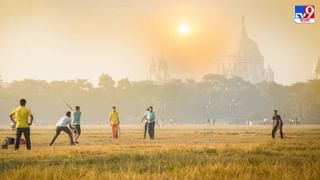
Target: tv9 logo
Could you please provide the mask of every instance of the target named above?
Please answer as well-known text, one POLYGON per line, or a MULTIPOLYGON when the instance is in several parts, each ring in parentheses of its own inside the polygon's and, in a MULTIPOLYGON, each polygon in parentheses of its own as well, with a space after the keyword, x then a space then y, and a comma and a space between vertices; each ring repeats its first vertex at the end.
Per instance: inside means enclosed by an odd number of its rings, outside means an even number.
POLYGON ((295 22, 300 24, 301 23, 307 24, 311 24, 315 23, 315 6, 313 5, 296 5, 295 8, 295 22))

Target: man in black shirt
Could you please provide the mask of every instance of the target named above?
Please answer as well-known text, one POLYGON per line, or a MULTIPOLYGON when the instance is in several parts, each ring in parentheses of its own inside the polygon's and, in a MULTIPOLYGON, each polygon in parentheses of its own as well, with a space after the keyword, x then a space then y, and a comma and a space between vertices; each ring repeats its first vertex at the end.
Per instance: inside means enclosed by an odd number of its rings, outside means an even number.
POLYGON ((279 115, 277 110, 274 110, 274 115, 272 119, 273 119, 273 125, 272 134, 272 138, 275 138, 275 134, 278 129, 280 130, 280 136, 282 140, 283 138, 283 133, 282 129, 283 125, 283 122, 280 115, 279 115))

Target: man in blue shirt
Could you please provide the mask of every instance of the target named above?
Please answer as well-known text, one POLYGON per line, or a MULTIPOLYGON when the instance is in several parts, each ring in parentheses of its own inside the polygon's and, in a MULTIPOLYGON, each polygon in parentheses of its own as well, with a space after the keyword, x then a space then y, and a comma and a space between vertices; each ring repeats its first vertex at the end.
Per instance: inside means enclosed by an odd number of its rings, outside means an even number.
POLYGON ((78 141, 77 141, 81 133, 80 121, 81 115, 80 106, 76 106, 76 111, 74 112, 73 113, 72 125, 75 129, 75 135, 74 140, 75 138, 75 143, 78 143, 78 141))
POLYGON ((155 139, 154 138, 154 134, 155 122, 155 112, 153 111, 153 107, 151 106, 150 105, 149 110, 146 115, 147 115, 148 132, 148 133, 151 140, 155 139))

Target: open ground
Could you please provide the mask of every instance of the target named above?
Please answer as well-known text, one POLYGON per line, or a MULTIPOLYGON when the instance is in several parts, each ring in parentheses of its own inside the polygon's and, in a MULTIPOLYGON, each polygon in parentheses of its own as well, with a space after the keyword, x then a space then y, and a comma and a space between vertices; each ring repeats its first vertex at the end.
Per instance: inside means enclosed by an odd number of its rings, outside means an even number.
MULTIPOLYGON (((142 126, 122 126, 120 140, 112 140, 110 128, 106 126, 94 127, 84 125, 79 145, 73 146, 68 145, 68 139, 66 134, 61 133, 53 147, 47 146, 55 132, 54 127, 34 128, 31 131, 32 151, 27 151, 23 145, 15 152, 12 145, 7 149, 0 151, 0 179, 300 179, 320 179, 320 125, 310 125, 284 126, 285 139, 280 140, 279 133, 274 141, 271 137, 271 126, 247 126, 241 125, 237 126, 221 125, 216 126, 200 125, 174 125, 156 129, 156 139, 152 141, 142 139, 142 126)), ((0 139, 10 136, 14 137, 15 132, 3 126, 0 130, 0 139)))

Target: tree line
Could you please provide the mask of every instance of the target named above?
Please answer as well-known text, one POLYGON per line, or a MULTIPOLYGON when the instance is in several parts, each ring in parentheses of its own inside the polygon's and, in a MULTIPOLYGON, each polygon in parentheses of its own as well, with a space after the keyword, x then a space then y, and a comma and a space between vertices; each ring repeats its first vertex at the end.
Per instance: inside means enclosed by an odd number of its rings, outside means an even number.
POLYGON ((117 106, 122 123, 138 123, 146 110, 146 107, 152 105, 157 115, 158 122, 167 123, 171 122, 182 123, 206 123, 208 119, 213 120, 217 123, 233 124, 236 123, 243 124, 249 121, 253 122, 257 124, 263 123, 263 118, 271 119, 273 110, 277 108, 285 121, 291 118, 299 118, 302 123, 320 123, 320 80, 310 80, 307 82, 301 82, 288 86, 283 85, 272 82, 262 82, 254 85, 239 78, 227 79, 220 75, 210 74, 205 75, 201 80, 197 81, 193 79, 172 79, 165 83, 160 84, 152 81, 131 81, 128 79, 123 79, 116 82, 108 74, 102 74, 99 78, 99 84, 95 86, 87 80, 81 79, 62 81, 51 81, 27 79, 4 84, 0 77, 0 124, 9 124, 8 114, 17 105, 20 98, 26 98, 28 102, 27 105, 33 112, 35 116, 35 123, 40 125, 51 125, 55 123, 59 117, 65 113, 68 109, 64 103, 66 101, 74 106, 79 104, 83 113, 82 123, 87 124, 106 124, 108 114, 113 105, 117 106))

